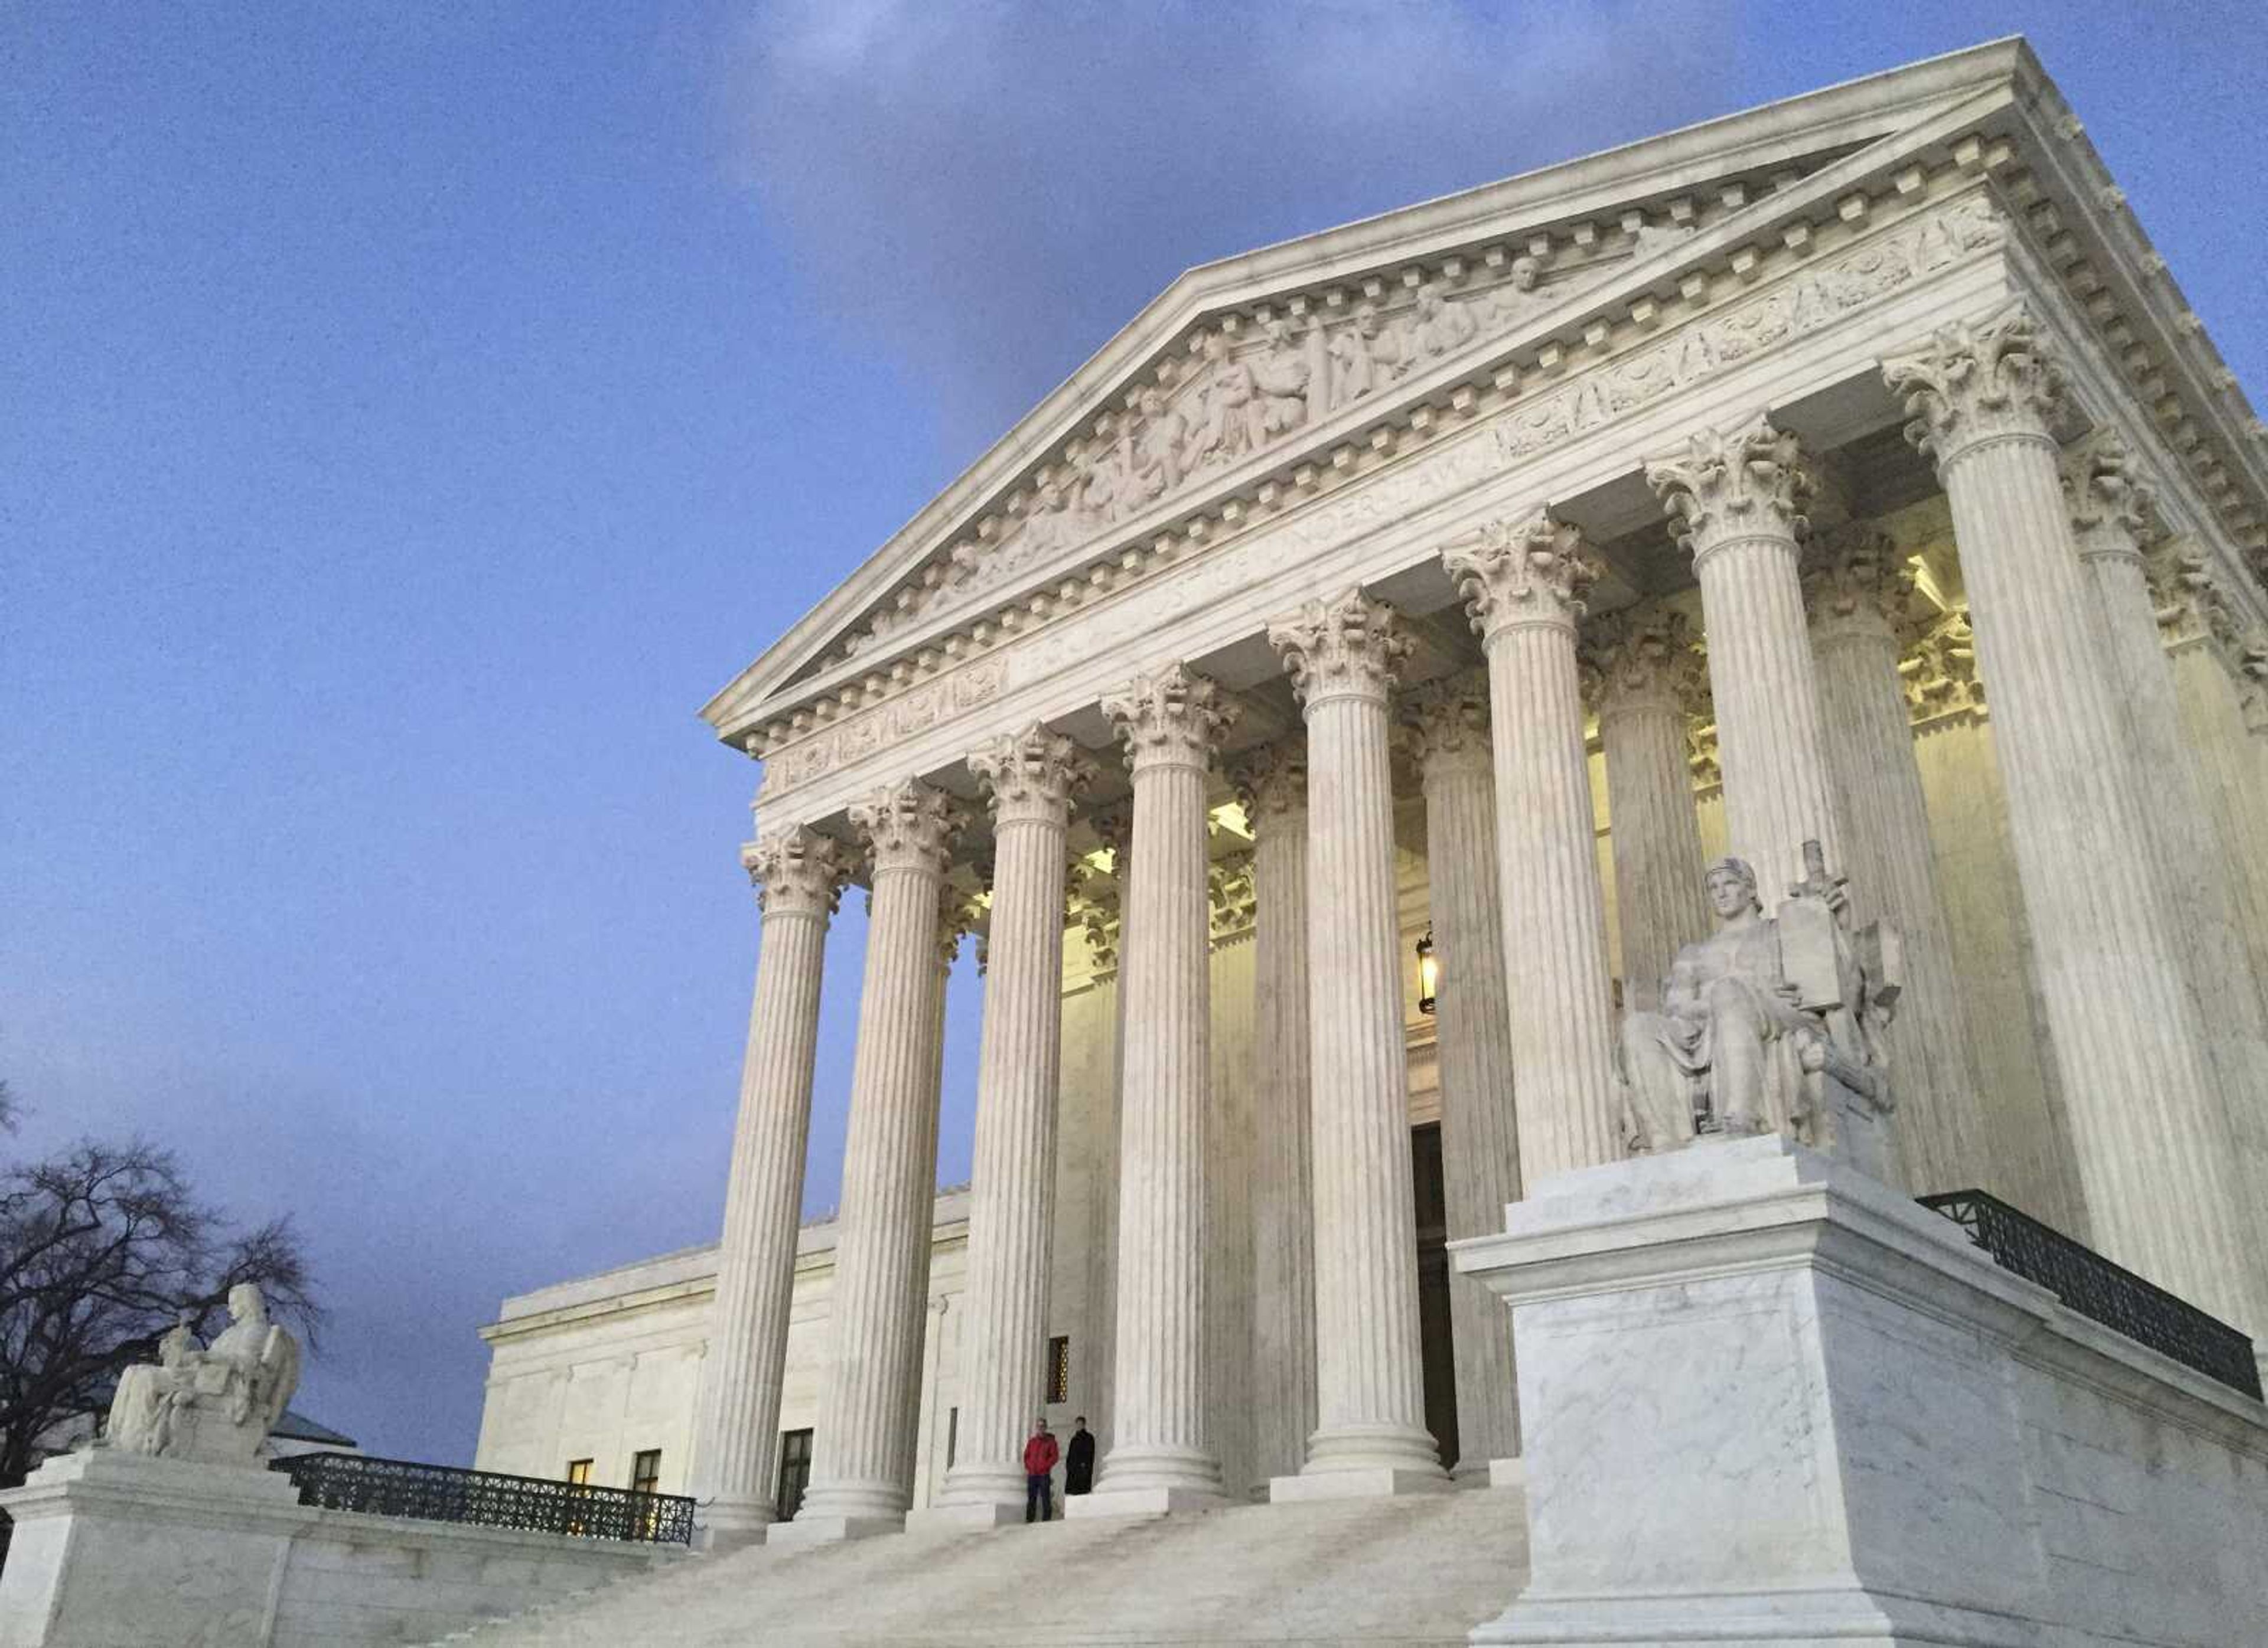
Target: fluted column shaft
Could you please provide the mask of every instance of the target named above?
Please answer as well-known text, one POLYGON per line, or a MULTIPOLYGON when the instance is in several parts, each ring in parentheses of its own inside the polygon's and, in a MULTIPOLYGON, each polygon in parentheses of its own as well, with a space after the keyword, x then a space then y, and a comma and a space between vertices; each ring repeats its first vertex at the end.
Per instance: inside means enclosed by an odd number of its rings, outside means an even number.
POLYGON ((1302 1476, 1345 1475, 1345 1490, 1390 1491, 1414 1480, 1445 1481, 1425 1415, 1391 785, 1388 699, 1395 669, 1410 647, 1388 609, 1354 589, 1270 626, 1268 636, 1294 675, 1307 725, 1311 1084, 1318 1426, 1310 1442, 1302 1476))
POLYGON ((961 1341, 959 1456, 947 1478, 943 1504, 1022 1508, 1026 1499, 1022 1446, 1046 1400, 1045 1360, 1060 1069, 1067 830, 1071 791, 1086 782, 1087 768, 1070 741, 1036 726, 970 754, 968 764, 991 794, 995 857, 971 1188, 966 1326, 961 1341))
POLYGON ((1205 1116, 1210 1098, 1207 773, 1212 745, 1227 716, 1214 684, 1178 666, 1134 682, 1103 704, 1127 747, 1134 799, 1132 863, 1142 908, 1128 911, 1122 946, 1123 1050, 1113 1439, 1094 1493, 1070 1502, 1078 1515, 1217 1505, 1221 1482, 1206 1413, 1205 1116))
POLYGON ((1252 1186, 1254 1288, 1252 1347, 1256 1476, 1261 1482, 1300 1471, 1317 1419, 1311 1125, 1307 761, 1302 745, 1276 745, 1246 769, 1241 777, 1245 810, 1254 832, 1257 1058, 1255 1066, 1255 1181, 1252 1186))
POLYGON ((1704 886, 1705 861, 1695 802, 1687 729, 1694 707, 1705 697, 1699 654, 1683 614, 1656 607, 1592 622, 1584 641, 1583 663, 1594 681, 1599 731, 1605 768, 1624 1004, 1631 1011, 1659 1011, 1665 978, 1679 949, 1708 935, 1711 923, 1704 886))
POLYGON ((1460 585, 1487 654, 1521 1183, 1530 1191, 1553 1173, 1617 1160, 1623 1156, 1602 890, 1599 877, 1576 649, 1581 594, 1598 574, 1576 531, 1541 512, 1519 524, 1493 524, 1444 552, 1444 563, 1460 585))
POLYGON ((718 1262, 703 1426, 697 1451, 702 1519, 712 1540, 747 1539, 776 1516, 778 1427, 808 1135, 825 938, 843 877, 841 856, 833 841, 798 827, 761 837, 742 854, 762 904, 762 938, 718 1262))
POLYGON ((2172 910, 2159 900, 2142 798, 2120 754, 2127 739, 2102 636, 2071 539, 2048 423, 2059 384, 2027 314, 2016 308, 1977 327, 1948 327, 1918 354, 1885 364, 1888 379, 1918 416, 1910 431, 1934 459, 1948 497, 1971 609, 1979 670, 1992 699, 2019 877, 2033 925, 2043 998, 2062 1070, 2096 1244, 2110 1257, 2249 1331, 2267 1331, 2250 1220, 2239 1203, 2233 1144, 2216 1093, 2202 1019, 2184 984, 2172 910))
POLYGON ((1759 417, 1742 428, 1697 434, 1683 456, 1650 466, 1647 477, 1677 521, 1679 541, 1691 552, 1701 595, 1731 852, 1751 864, 1768 910, 1805 878, 1803 843, 1818 839, 1831 871, 1842 868, 1841 825, 1828 773, 1822 722, 1805 620, 1799 568, 1803 502, 1812 489, 1795 440, 1759 417))
POLYGON ((2203 1019, 2223 1107, 2245 1172, 2237 1190, 2257 1218, 2268 1206, 2268 1019, 2247 949, 2235 923, 2237 907, 2228 865, 2206 809, 2203 784, 2183 725, 2173 676, 2161 644, 2158 614, 2138 538, 2153 507, 2148 489, 2132 479, 2123 445, 2101 435, 2065 466, 2065 486, 2082 565, 2102 622, 2131 734, 2122 752, 2131 760, 2162 899, 2177 913, 2178 949, 2203 1019))
POLYGON ((829 1343, 816 1431, 813 1482, 796 1521, 813 1533, 843 1535, 901 1525, 910 1503, 934 1199, 939 1093, 939 1041, 945 981, 938 951, 946 850, 959 819, 948 799, 928 786, 909 780, 852 807, 852 820, 869 843, 873 887, 829 1320, 829 1343))
MULTIPOLYGON (((1436 1007, 1441 1093, 1441 1130, 1447 1236, 1451 1241, 1501 1232, 1506 1205, 1521 1196, 1502 901, 1498 885, 1497 806, 1489 732, 1487 683, 1484 673, 1414 694, 1404 708, 1425 795, 1431 917, 1440 974, 1436 1007)), ((1491 1460, 1513 1459, 1521 1447, 1511 1315, 1502 1301, 1474 1278, 1453 1270, 1449 1284, 1458 1441, 1455 1475, 1487 1477, 1491 1460)))
POLYGON ((1966 1188, 1996 1178, 1985 1143, 1979 1065, 1957 973, 1933 850, 1908 703, 1899 670, 1902 644, 1892 619, 1918 627, 1921 614, 1894 546, 1881 533, 1854 526, 1824 544, 1808 591, 1812 609, 1812 644, 1826 732, 1828 764, 1840 797, 1846 871, 1859 919, 1885 918, 1899 933, 1905 960, 1902 997, 1889 1030, 1898 1150, 1909 1190, 1919 1195, 1966 1188))

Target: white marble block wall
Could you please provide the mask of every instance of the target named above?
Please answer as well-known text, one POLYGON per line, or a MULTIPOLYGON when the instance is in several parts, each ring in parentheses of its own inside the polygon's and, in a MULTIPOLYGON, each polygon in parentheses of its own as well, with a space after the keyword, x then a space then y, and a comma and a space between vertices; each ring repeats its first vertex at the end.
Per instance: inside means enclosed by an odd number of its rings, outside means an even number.
POLYGON ((1951 1222, 1815 1153, 1772 1136, 1559 1175, 1508 1210, 1507 1233, 1456 1245, 1456 1262, 1512 1302, 1526 1444, 1531 1571, 1516 1600, 1474 1641, 1563 1644, 1719 1643, 2022 1645, 2144 1644, 2211 1648, 2268 1640, 2268 1409, 2066 1310, 2049 1293, 1997 1268, 1951 1222))

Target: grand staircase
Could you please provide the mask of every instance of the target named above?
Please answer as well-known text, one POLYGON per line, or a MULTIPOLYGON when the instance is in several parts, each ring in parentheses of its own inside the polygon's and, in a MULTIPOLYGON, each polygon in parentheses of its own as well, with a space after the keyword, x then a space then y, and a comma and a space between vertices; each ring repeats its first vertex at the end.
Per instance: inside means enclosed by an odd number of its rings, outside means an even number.
POLYGON ((687 1561, 445 1639, 471 1648, 569 1648, 577 1644, 728 1645, 963 1644, 1462 1644, 1472 1626, 1499 1613, 1521 1585, 1527 1568, 1521 1497, 1517 1490, 1469 1490, 1402 1499, 1246 1507, 1167 1519, 1079 1520, 979 1534, 908 1534, 800 1550, 758 1548, 687 1561))

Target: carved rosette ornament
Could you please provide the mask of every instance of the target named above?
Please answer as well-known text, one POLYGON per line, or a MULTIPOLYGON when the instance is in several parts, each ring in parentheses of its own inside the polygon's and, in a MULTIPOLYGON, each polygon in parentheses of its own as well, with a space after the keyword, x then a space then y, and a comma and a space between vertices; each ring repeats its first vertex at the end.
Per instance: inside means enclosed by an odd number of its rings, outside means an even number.
POLYGON ((1367 598, 1359 587, 1351 587, 1332 600, 1307 601, 1296 614, 1270 625, 1266 636, 1292 678, 1295 691, 1307 712, 1332 699, 1351 696, 1383 702, 1392 689, 1397 671, 1413 648, 1391 607, 1367 598))
POLYGON ((767 832, 741 848, 741 862, 757 892, 760 909, 767 916, 792 915, 824 917, 838 909, 841 891, 850 870, 851 855, 842 842, 801 826, 786 826, 767 832))
POLYGON ((1448 769, 1469 770, 1485 775, 1493 771, 1488 683, 1485 670, 1471 670, 1429 682, 1404 694, 1398 707, 1403 750, 1425 776, 1448 769))
POLYGON ((1584 596, 1602 572, 1578 528, 1559 520, 1548 508, 1540 508, 1521 520, 1489 522, 1443 549, 1442 563, 1457 585, 1475 629, 1485 644, 1513 629, 1541 625, 1572 631, 1586 611, 1584 596))
POLYGON ((1594 619, 1586 626, 1579 653, 1587 693, 1602 722, 1631 710, 1653 710, 1689 716, 1705 712, 1709 698, 1705 655, 1690 619, 1682 612, 1655 602, 1594 619))
POLYGON ((965 824, 965 811, 946 793, 917 779, 907 779, 875 791, 847 808, 851 823, 865 843, 876 876, 895 870, 910 870, 942 877, 951 847, 965 824))
POLYGON ((1885 360, 1882 372, 1891 391, 1905 395, 1906 438, 1934 462, 1941 477, 1953 463, 1989 443, 2014 438, 2053 444, 2051 426, 2062 408, 2065 383, 2062 368, 2043 346, 2029 308, 2018 299, 1977 323, 1955 322, 1937 328, 1926 348, 1885 360))
POLYGON ((2156 492, 2144 477, 2122 438, 2110 430, 2100 430, 2066 453, 2061 467, 2061 481, 2079 552, 2083 561, 2106 557, 2139 563, 2145 543, 2155 535, 2156 492))
POLYGON ((1236 719, 1236 709, 1214 681, 1177 662, 1153 674, 1137 677, 1116 693, 1102 698, 1101 707, 1125 749, 1129 768, 1137 771, 1153 766, 1207 767, 1219 739, 1236 719))
POLYGON ((1867 523, 1851 523, 1822 536, 1815 544, 1802 585, 1815 643, 1849 639, 1888 640, 1903 653, 1918 644, 1938 613, 1919 592, 1906 558, 1889 534, 1867 523))
POLYGON ((1816 487, 1795 437, 1777 429, 1760 413, 1746 423, 1727 430, 1705 430, 1690 437, 1684 454, 1648 464, 1646 478, 1672 519, 1672 533, 1697 564, 1725 546, 1756 538, 1800 541, 1809 529, 1803 508, 1816 487))
POLYGON ((1094 765, 1071 740, 1035 724, 1019 734, 1003 735, 966 757, 966 763, 987 792, 997 823, 1005 824, 1027 821, 1064 826, 1074 798, 1091 786, 1097 773, 1094 765))

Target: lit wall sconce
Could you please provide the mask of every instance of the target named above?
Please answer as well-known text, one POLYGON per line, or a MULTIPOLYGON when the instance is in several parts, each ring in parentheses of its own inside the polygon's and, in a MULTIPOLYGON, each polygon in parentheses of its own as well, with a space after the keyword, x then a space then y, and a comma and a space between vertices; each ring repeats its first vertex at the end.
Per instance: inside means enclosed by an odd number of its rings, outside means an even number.
POLYGON ((1432 925, 1430 922, 1425 932, 1415 946, 1418 967, 1419 992, 1418 1005, 1423 1014, 1432 1016, 1436 1011, 1440 977, 1440 963, 1436 955, 1432 925))

